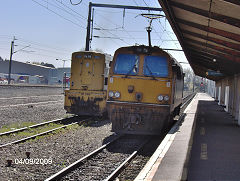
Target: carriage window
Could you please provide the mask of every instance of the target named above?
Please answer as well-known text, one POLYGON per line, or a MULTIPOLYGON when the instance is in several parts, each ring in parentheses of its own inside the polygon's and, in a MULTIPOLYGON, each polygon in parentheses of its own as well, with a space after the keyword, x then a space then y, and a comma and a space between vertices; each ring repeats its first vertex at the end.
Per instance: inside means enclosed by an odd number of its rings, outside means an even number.
POLYGON ((114 69, 114 73, 117 74, 134 75, 136 75, 138 73, 139 61, 139 56, 138 56, 134 54, 118 54, 115 65, 114 69))
POLYGON ((154 56, 146 56, 144 60, 144 71, 143 69, 144 75, 149 76, 163 77, 167 77, 168 75, 168 64, 167 59, 166 57, 154 56))

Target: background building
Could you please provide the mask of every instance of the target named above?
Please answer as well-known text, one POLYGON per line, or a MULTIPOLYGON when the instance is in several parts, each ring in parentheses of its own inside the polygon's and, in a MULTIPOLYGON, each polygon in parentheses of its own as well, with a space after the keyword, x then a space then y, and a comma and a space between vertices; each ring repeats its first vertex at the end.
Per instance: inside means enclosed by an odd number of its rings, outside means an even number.
MULTIPOLYGON (((11 75, 12 81, 12 82, 16 83, 20 83, 41 84, 61 84, 63 79, 64 73, 65 71, 69 76, 70 72, 70 68, 57 68, 49 67, 41 65, 20 62, 16 61, 12 61, 11 75)), ((8 78, 9 64, 9 60, 0 60, 0 78, 4 78, 6 79, 8 78)))

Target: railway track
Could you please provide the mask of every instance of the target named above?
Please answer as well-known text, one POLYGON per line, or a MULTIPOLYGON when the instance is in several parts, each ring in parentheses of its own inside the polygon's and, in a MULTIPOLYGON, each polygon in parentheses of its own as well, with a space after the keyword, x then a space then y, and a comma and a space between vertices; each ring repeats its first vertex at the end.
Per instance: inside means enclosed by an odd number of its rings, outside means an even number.
MULTIPOLYGON (((181 107, 181 114, 174 119, 178 119, 175 122, 175 123, 171 128, 168 133, 167 133, 160 138, 160 137, 155 138, 147 145, 149 146, 144 148, 146 149, 141 150, 140 155, 139 153, 130 164, 117 176, 118 180, 133 180, 137 177, 139 173, 147 163, 152 155, 160 144, 162 143, 162 141, 169 138, 169 136, 168 134, 172 135, 172 134, 175 130, 178 124, 179 125, 180 125, 184 119, 185 115, 183 113, 185 109, 189 103, 193 98, 195 95, 195 93, 193 93, 183 98, 183 104, 181 107)), ((110 179, 113 180, 117 180, 115 179, 110 179)))
POLYGON ((66 167, 45 180, 45 181, 60 180, 68 179, 79 180, 111 180, 115 178, 125 167, 138 153, 141 148, 149 141, 149 137, 143 138, 130 138, 127 136, 117 136, 116 138, 97 149, 66 167))
POLYGON ((193 99, 196 94, 197 93, 194 93, 190 94, 184 97, 183 99, 183 103, 181 107, 182 110, 186 105, 188 105, 189 102, 193 99))
POLYGON ((0 106, 0 109, 6 108, 10 108, 22 106, 31 106, 35 105, 48 104, 48 105, 51 104, 61 103, 64 101, 45 101, 43 102, 30 103, 20 104, 10 105, 4 106, 0 106))
MULTIPOLYGON (((100 147, 92 152, 76 161, 65 168, 61 170, 45 180, 45 181, 58 180, 102 180, 107 181, 116 179, 126 168, 127 170, 130 163, 132 164, 132 160, 139 154, 139 151, 143 150, 144 145, 145 145, 149 142, 150 138, 146 139, 141 138, 141 143, 138 143, 136 148, 133 146, 132 152, 127 154, 129 155, 121 159, 121 163, 119 163, 119 159, 117 159, 117 164, 116 162, 108 158, 112 157, 111 154, 107 155, 107 156, 102 152, 112 146, 116 141, 122 137, 118 137, 112 141, 105 144, 100 147), (113 169, 102 169, 102 167, 106 167, 111 168, 116 167, 112 170, 113 169)), ((180 107, 182 109, 191 101, 195 94, 187 95, 183 100, 184 104, 180 107)), ((110 149, 111 152, 114 156, 114 153, 122 153, 121 149, 125 149, 119 147, 117 152, 110 149)), ((183 113, 179 117, 177 122, 180 124, 184 117, 183 113)), ((139 169, 134 171, 136 177, 139 172, 139 169)), ((161 140, 157 143, 156 148, 164 137, 157 139, 161 140)), ((142 163, 143 167, 147 162, 147 160, 143 160, 144 164, 142 163)), ((131 168, 130 175, 134 169, 131 168)), ((133 180, 134 178, 132 175, 131 177, 133 180)), ((151 151, 153 153, 155 149, 151 151)), ((130 167, 134 167, 134 165, 130 167)), ((123 145, 127 144, 120 144, 123 145)))
POLYGON ((78 124, 81 122, 82 123, 86 122, 92 119, 93 118, 84 119, 80 121, 75 121, 76 116, 74 116, 72 117, 63 119, 59 119, 50 121, 37 124, 31 126, 18 129, 2 133, 0 133, 0 136, 4 136, 12 134, 15 134, 23 131, 27 131, 30 129, 39 128, 37 127, 48 125, 46 124, 56 123, 60 123, 65 124, 65 125, 52 129, 50 129, 46 131, 41 132, 37 134, 26 137, 16 140, 0 145, 0 148, 6 147, 7 146, 24 142, 28 140, 36 138, 36 137, 48 134, 54 132, 54 131, 69 127, 70 126, 78 124))
POLYGON ((36 96, 22 97, 14 97, 4 98, 0 98, 0 100, 4 100, 15 99, 24 99, 37 98, 50 97, 57 97, 61 96, 61 97, 64 95, 49 95, 51 96, 47 95, 45 96, 36 96))
POLYGON ((11 134, 20 132, 26 130, 39 127, 42 126, 44 126, 51 123, 55 123, 66 122, 70 119, 74 118, 74 116, 67 118, 63 118, 49 121, 40 123, 33 125, 17 129, 1 133, 0 132, 0 136, 5 136, 11 134))

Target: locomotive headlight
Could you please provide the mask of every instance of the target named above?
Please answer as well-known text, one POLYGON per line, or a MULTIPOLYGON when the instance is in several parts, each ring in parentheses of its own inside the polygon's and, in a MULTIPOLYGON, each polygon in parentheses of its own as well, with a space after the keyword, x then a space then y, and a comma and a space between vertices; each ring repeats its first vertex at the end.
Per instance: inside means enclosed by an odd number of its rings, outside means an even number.
POLYGON ((116 91, 118 92, 115 92, 115 97, 118 98, 120 97, 120 92, 116 91))
POLYGON ((167 96, 164 96, 164 100, 167 101, 169 100, 169 96, 165 95, 167 96))
POLYGON ((159 101, 162 101, 164 99, 163 95, 160 95, 157 97, 159 101))
POLYGON ((113 91, 109 91, 108 95, 110 96, 108 97, 113 97, 114 96, 114 92, 113 91))

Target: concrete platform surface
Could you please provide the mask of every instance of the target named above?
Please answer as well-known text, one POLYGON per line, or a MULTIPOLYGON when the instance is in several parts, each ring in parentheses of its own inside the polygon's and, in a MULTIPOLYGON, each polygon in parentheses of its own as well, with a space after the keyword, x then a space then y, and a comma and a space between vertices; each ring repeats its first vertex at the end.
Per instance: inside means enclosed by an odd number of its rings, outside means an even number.
POLYGON ((134 181, 167 180, 179 180, 183 177, 186 177, 186 173, 184 167, 184 166, 188 159, 189 151, 188 149, 191 142, 192 134, 194 127, 194 122, 196 115, 197 110, 198 98, 197 100, 198 95, 196 95, 184 112, 182 121, 178 121, 165 137, 153 155, 134 181))
POLYGON ((198 104, 198 115, 196 121, 196 127, 195 131, 190 159, 188 166, 188 181, 214 181, 212 180, 221 181, 240 181, 240 129, 237 124, 234 120, 229 113, 225 112, 223 108, 216 103, 212 98, 201 99, 200 96, 198 104))
POLYGON ((198 93, 191 102, 184 112, 185 116, 184 120, 182 123, 175 125, 175 128, 170 131, 142 171, 134 181, 176 181, 180 180, 197 181, 240 181, 240 145, 238 139, 240 139, 240 129, 231 116, 208 95, 203 93, 198 93))

